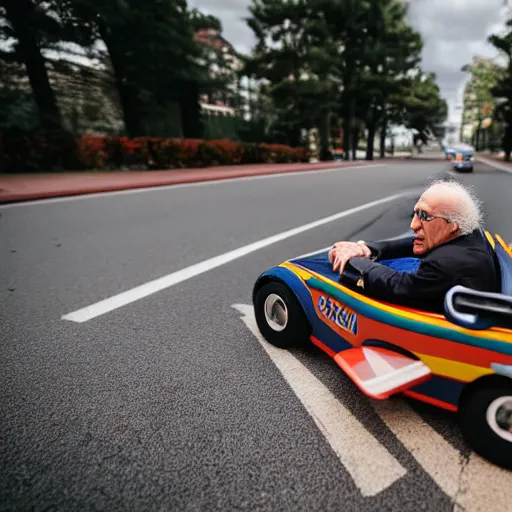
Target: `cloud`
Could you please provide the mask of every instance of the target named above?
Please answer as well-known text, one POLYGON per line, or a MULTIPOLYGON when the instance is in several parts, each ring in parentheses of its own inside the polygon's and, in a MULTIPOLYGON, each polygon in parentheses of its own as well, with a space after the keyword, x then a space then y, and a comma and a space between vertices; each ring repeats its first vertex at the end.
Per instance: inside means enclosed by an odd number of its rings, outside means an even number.
MULTIPOLYGON (((487 41, 489 34, 501 32, 508 13, 512 15, 512 0, 508 0, 511 5, 509 10, 503 6, 504 0, 409 0, 409 22, 423 36, 424 48, 422 56, 423 67, 425 71, 436 73, 441 92, 449 104, 451 121, 460 122, 461 111, 456 111, 456 105, 461 103, 463 88, 468 76, 461 71, 462 66, 471 62, 474 56, 494 58, 498 54, 487 41)), ((189 6, 198 8, 219 18, 223 25, 223 35, 238 51, 249 52, 256 42, 253 33, 244 20, 249 16, 248 8, 251 0, 189 0, 189 6)))
POLYGON ((500 32, 504 27, 507 11, 503 4, 503 0, 410 0, 409 19, 411 25, 421 33, 425 44, 422 56, 423 68, 436 73, 441 92, 448 102, 450 109, 449 121, 460 122, 461 112, 456 110, 456 106, 461 103, 464 85, 468 78, 467 74, 460 71, 463 65, 470 63, 474 56, 493 58, 497 56, 497 51, 486 41, 489 35, 500 32))

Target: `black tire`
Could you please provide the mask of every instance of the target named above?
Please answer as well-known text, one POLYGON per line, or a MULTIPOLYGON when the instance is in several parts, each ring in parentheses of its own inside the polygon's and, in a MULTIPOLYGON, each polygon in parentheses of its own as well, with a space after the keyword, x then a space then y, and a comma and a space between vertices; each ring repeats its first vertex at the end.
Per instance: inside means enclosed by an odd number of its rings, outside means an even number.
POLYGON ((483 385, 469 392, 464 396, 459 408, 459 419, 462 433, 470 447, 482 457, 503 468, 512 469, 512 432, 507 432, 503 427, 506 422, 512 420, 512 380, 509 385, 505 378, 497 382, 483 385), (503 404, 496 410, 502 400, 508 405, 503 404), (510 408, 507 415, 505 407, 510 408), (497 429, 501 434, 500 436, 496 431, 497 429))
POLYGON ((305 343, 309 341, 311 330, 309 323, 300 303, 287 286, 276 281, 272 281, 265 284, 256 292, 254 300, 255 315, 258 327, 261 333, 268 342, 277 347, 285 349, 305 343), (278 313, 281 324, 279 331, 269 323, 268 317, 275 317, 271 312, 278 313), (274 299, 276 299, 275 307, 272 311, 268 311, 269 315, 264 314, 266 306, 270 306, 274 299))

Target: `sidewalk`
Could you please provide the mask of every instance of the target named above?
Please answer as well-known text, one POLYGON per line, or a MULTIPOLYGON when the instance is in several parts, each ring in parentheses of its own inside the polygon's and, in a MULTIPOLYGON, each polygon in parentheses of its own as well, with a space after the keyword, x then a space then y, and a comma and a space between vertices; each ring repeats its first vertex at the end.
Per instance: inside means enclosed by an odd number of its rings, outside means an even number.
POLYGON ((504 159, 504 154, 503 152, 499 154, 495 153, 485 152, 477 152, 476 155, 476 159, 480 160, 483 163, 494 167, 504 171, 512 173, 512 162, 506 162, 504 159))
POLYGON ((0 203, 16 202, 40 199, 133 189, 164 186, 177 184, 266 175, 363 166, 376 165, 379 161, 344 161, 342 162, 327 162, 313 163, 224 166, 205 168, 157 171, 129 171, 58 173, 12 175, 4 174, 0 175, 0 203))

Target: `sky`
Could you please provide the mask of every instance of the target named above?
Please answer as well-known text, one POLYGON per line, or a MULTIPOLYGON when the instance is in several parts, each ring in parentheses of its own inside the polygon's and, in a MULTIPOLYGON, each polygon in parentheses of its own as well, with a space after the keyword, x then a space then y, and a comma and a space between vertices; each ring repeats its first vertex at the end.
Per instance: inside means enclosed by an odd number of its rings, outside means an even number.
MULTIPOLYGON (((422 35, 424 42, 422 57, 422 67, 425 72, 435 72, 442 95, 449 104, 449 122, 460 123, 462 111, 456 108, 462 105, 462 96, 467 74, 461 71, 462 66, 471 62, 474 56, 493 58, 498 55, 496 51, 486 40, 490 34, 503 32, 505 21, 512 13, 512 0, 508 0, 509 8, 504 6, 504 0, 409 0, 409 23, 422 35)), ((240 52, 249 53, 255 43, 254 35, 244 19, 250 16, 247 7, 251 4, 251 0, 188 0, 189 7, 196 7, 206 13, 214 15, 221 20, 223 27, 223 36, 240 52)))

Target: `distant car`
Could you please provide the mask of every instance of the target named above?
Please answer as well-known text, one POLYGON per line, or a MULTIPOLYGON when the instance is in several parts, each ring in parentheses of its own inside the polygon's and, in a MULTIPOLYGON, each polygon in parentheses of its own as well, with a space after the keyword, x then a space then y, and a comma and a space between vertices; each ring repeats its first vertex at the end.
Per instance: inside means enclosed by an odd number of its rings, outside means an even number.
MULTIPOLYGON (((332 270, 327 251, 286 261, 260 275, 253 286, 253 302, 258 326, 266 341, 280 348, 289 348, 310 340, 331 357, 363 393, 374 399, 382 400, 399 393, 458 414, 461 430, 470 447, 488 460, 503 467, 512 468, 512 249, 498 236, 482 231, 489 249, 497 254, 501 273, 501 293, 485 293, 459 286, 452 288, 446 296, 444 315, 399 306, 368 298, 360 287, 350 285, 344 277, 350 274, 350 261, 341 276, 332 270)), ((410 265, 415 258, 383 262, 401 271, 414 271, 410 265)))
POLYGON ((455 170, 472 172, 473 170, 474 154, 472 150, 457 150, 456 156, 453 162, 453 167, 455 170))
POLYGON ((446 160, 454 160, 456 156, 456 151, 454 148, 450 147, 446 147, 445 149, 444 147, 445 156, 446 160))
POLYGON ((458 171, 465 171, 472 172, 474 168, 473 166, 474 160, 474 150, 471 146, 467 145, 458 145, 460 146, 448 147, 444 148, 446 159, 452 161, 453 168, 458 171))

